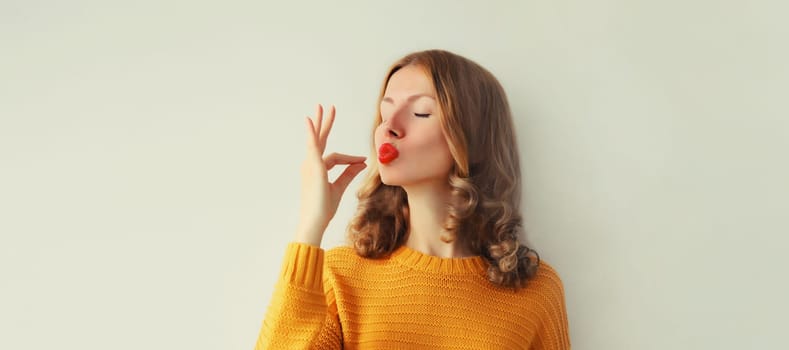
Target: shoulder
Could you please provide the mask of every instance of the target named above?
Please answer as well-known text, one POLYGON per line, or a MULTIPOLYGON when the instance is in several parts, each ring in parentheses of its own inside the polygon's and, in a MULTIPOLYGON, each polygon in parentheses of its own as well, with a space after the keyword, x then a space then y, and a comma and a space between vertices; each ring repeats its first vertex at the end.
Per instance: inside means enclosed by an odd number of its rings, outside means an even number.
POLYGON ((530 296, 532 303, 533 309, 537 314, 540 320, 540 326, 536 335, 539 339, 540 343, 545 344, 545 348, 570 349, 569 330, 567 312, 564 293, 564 287, 557 271, 553 266, 543 261, 541 261, 536 274, 528 283, 526 289, 531 291, 530 296))
POLYGON ((373 280, 387 274, 392 273, 393 266, 388 259, 383 259, 366 258, 358 255, 355 249, 351 246, 343 245, 326 250, 324 261, 324 273, 339 279, 349 278, 355 280, 373 280))
POLYGON ((563 284, 558 272, 553 266, 545 261, 541 261, 536 274, 528 283, 533 283, 537 285, 537 287, 555 292, 561 292, 563 295, 563 284))
POLYGON ((536 274, 531 279, 527 281, 526 289, 550 299, 563 299, 564 293, 564 286, 558 271, 549 263, 543 260, 539 265, 536 274))
POLYGON ((340 246, 325 250, 323 274, 325 282, 332 285, 334 289, 337 293, 341 294, 350 290, 354 290, 379 280, 392 273, 391 266, 386 259, 372 259, 363 257, 357 254, 356 250, 349 246, 340 246))
POLYGON ((359 256, 353 248, 349 246, 344 245, 331 248, 326 250, 324 267, 327 272, 336 275, 343 275, 355 273, 371 264, 371 260, 359 256))
POLYGON ((352 247, 345 245, 331 248, 326 251, 325 258, 326 263, 329 267, 336 266, 341 266, 346 265, 350 263, 356 262, 356 260, 361 258, 356 253, 352 247))
POLYGON ((529 280, 523 292, 531 298, 536 304, 541 305, 540 309, 550 317, 557 315, 563 316, 566 312, 565 307, 565 298, 564 285, 557 270, 550 264, 544 261, 541 261, 536 274, 533 278, 529 280))

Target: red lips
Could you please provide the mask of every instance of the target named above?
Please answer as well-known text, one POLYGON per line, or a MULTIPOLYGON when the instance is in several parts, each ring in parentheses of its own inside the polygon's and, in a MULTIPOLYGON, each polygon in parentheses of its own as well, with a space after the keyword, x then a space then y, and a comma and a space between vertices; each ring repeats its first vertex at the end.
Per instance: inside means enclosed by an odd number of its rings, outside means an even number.
POLYGON ((379 147, 378 154, 378 158, 381 163, 385 164, 390 162, 397 158, 399 154, 398 150, 390 143, 384 143, 379 147))

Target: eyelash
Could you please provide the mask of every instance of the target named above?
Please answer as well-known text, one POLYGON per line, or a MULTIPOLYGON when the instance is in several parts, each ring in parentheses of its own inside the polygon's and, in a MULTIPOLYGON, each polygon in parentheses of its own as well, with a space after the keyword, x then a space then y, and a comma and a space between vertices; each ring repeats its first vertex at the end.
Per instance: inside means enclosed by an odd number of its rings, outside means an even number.
POLYGON ((430 114, 426 114, 414 113, 415 116, 423 118, 426 118, 430 116, 430 114))

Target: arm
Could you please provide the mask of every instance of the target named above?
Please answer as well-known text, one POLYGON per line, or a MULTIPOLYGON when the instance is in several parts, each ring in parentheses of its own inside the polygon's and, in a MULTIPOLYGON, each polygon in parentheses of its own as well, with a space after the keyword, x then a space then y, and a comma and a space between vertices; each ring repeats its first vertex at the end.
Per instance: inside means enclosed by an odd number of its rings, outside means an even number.
POLYGON ((568 322, 563 285, 561 280, 556 272, 550 265, 544 263, 539 267, 538 278, 542 279, 545 287, 543 291, 544 299, 542 303, 541 322, 535 338, 531 346, 531 350, 567 350, 571 349, 568 322))
POLYGON ((307 132, 307 154, 301 168, 302 175, 300 221, 296 233, 295 241, 288 246, 277 285, 257 342, 256 349, 302 349, 307 348, 340 349, 342 341, 341 330, 332 286, 324 276, 324 252, 320 246, 325 229, 335 214, 344 191, 355 176, 366 167, 365 157, 333 153, 324 157, 326 142, 335 118, 335 108, 331 107, 327 120, 323 121, 323 108, 318 104, 315 119, 305 119, 307 132), (342 174, 333 182, 328 182, 328 171, 337 165, 348 165, 342 174))
POLYGON ((324 251, 318 247, 294 242, 288 245, 279 279, 254 350, 271 349, 342 349, 342 335, 332 287, 323 277, 324 251))

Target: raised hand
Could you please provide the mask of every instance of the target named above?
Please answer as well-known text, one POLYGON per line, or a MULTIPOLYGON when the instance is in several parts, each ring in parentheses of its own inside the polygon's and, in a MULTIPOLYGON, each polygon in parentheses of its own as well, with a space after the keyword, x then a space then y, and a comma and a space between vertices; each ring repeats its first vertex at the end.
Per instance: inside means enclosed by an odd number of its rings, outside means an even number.
POLYGON ((326 142, 335 119, 335 107, 331 107, 325 121, 323 117, 323 107, 318 104, 315 119, 306 118, 307 140, 307 153, 301 168, 301 174, 302 178, 300 220, 296 235, 296 241, 319 246, 326 228, 336 213, 341 198, 347 187, 353 179, 357 175, 366 167, 365 161, 367 157, 334 153, 324 156, 326 142), (331 184, 328 179, 328 171, 337 165, 348 165, 341 175, 331 184))

